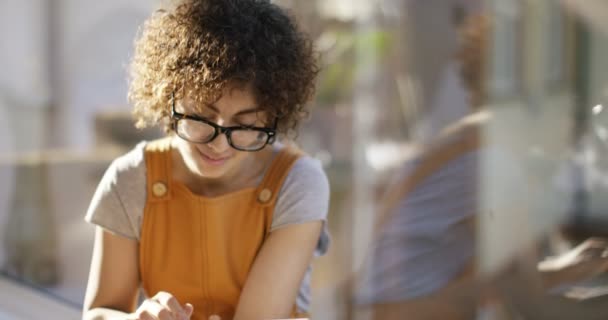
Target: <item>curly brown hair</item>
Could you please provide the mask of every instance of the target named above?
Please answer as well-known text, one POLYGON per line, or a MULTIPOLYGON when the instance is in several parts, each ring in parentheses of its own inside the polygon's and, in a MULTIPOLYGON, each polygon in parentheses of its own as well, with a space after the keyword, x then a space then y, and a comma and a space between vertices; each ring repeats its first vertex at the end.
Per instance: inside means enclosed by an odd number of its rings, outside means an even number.
POLYGON ((134 113, 139 128, 164 122, 166 132, 170 131, 169 121, 171 96, 174 92, 176 100, 182 98, 186 92, 193 94, 188 97, 198 102, 213 102, 219 99, 224 89, 233 84, 246 85, 251 87, 260 108, 268 113, 271 118, 278 118, 277 128, 279 133, 295 133, 299 123, 309 112, 307 104, 314 94, 316 76, 319 72, 317 55, 308 36, 297 27, 294 19, 288 12, 266 0, 187 0, 179 2, 173 9, 159 9, 145 22, 135 42, 135 48, 130 67, 129 101, 134 105, 134 113))

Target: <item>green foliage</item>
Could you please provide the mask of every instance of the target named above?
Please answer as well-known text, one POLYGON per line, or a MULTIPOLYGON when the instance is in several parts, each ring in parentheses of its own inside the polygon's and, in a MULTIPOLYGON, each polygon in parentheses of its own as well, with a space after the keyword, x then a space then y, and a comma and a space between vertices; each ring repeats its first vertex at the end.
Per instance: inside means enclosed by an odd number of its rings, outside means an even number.
POLYGON ((372 30, 360 33, 353 33, 352 31, 334 30, 329 32, 328 36, 333 39, 334 44, 330 50, 324 54, 324 65, 317 88, 317 102, 321 105, 333 105, 338 101, 347 99, 352 96, 356 78, 359 73, 364 72, 370 68, 380 67, 386 60, 393 47, 394 40, 391 34, 386 31, 380 30, 372 30))

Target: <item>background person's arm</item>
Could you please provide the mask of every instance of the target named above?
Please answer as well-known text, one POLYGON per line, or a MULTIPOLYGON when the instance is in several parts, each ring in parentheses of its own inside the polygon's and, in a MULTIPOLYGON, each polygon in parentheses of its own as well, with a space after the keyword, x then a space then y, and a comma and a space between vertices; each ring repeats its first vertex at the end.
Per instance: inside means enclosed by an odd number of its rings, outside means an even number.
POLYGON ((463 319, 473 319, 478 296, 478 286, 475 280, 473 267, 468 270, 445 287, 429 295, 397 302, 387 303, 379 303, 372 306, 373 320, 380 320, 403 319, 405 315, 409 319, 415 320, 438 319, 451 319, 456 320, 463 319))

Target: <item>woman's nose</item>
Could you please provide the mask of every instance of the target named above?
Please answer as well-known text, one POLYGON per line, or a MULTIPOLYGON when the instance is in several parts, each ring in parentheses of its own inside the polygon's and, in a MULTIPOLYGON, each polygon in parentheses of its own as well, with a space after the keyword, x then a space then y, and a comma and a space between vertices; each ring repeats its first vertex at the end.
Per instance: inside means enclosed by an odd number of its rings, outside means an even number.
POLYGON ((228 142, 228 138, 225 132, 221 132, 216 138, 206 144, 212 149, 212 150, 219 153, 224 151, 228 148, 230 148, 230 146, 228 142))

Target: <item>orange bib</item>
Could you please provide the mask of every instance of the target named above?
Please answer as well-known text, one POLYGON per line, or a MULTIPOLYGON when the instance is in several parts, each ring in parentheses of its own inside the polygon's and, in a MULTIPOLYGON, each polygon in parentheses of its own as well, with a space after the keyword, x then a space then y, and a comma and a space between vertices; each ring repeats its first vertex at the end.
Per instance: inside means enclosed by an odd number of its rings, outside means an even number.
POLYGON ((147 196, 142 227, 139 252, 140 276, 146 294, 149 298, 161 290, 171 293, 182 303, 191 303, 194 307, 193 320, 205 320, 212 315, 218 315, 223 319, 232 319, 250 269, 260 249, 270 230, 275 205, 280 188, 292 165, 301 156, 295 149, 285 147, 276 155, 260 185, 212 198, 195 195, 184 185, 172 179, 171 149, 169 138, 150 142, 146 147, 145 156, 147 175, 147 196))

